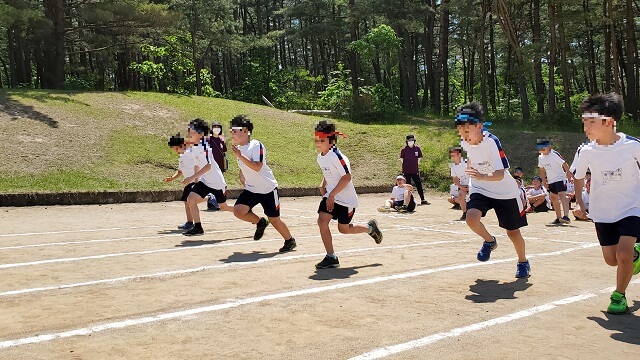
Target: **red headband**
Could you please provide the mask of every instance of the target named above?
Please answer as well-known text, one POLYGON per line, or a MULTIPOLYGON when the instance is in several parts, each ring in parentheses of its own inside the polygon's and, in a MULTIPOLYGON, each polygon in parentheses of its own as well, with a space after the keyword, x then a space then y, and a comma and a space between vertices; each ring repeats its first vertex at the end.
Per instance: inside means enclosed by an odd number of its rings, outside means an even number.
POLYGON ((339 135, 344 138, 346 138, 348 137, 344 134, 340 132, 332 132, 328 133, 317 131, 316 130, 315 135, 316 137, 323 138, 327 138, 334 135, 339 135))

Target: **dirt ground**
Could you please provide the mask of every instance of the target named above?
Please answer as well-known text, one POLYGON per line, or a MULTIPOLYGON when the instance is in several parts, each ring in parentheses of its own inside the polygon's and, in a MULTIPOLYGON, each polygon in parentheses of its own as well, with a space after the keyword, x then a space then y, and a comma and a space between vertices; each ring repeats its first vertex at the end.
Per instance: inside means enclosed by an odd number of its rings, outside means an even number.
POLYGON ((375 211, 387 194, 362 195, 354 221, 363 222, 376 217, 385 236, 380 246, 366 235, 339 235, 333 223, 334 243, 342 266, 338 269, 316 270, 313 265, 325 255, 316 224, 317 198, 282 198, 282 217, 299 243, 295 252, 278 254, 282 239, 271 226, 261 241, 253 241, 254 226, 235 219, 231 213, 203 212, 205 236, 186 238, 174 229, 184 220, 182 203, 134 204, 16 208, 0 208, 0 359, 357 359, 386 357, 396 359, 592 359, 637 357, 640 339, 640 277, 635 277, 627 292, 631 313, 614 317, 605 313, 616 270, 604 264, 592 223, 576 222, 558 228, 544 225, 553 219, 552 213, 528 215, 529 226, 523 229, 532 268, 530 279, 515 280, 516 260, 513 247, 491 212, 484 221, 490 231, 498 237, 499 246, 488 263, 480 263, 475 258, 481 243, 442 196, 431 195, 432 206, 421 206, 412 214, 382 213, 375 211))

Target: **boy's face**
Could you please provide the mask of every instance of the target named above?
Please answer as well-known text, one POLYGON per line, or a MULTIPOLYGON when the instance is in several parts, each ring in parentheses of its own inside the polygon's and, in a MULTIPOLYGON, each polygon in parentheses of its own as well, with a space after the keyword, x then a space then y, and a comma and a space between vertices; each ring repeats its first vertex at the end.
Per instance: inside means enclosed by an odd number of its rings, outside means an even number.
POLYGON ((514 176, 517 176, 521 178, 524 176, 524 172, 523 171, 518 169, 514 171, 514 176))
POLYGON ((317 136, 315 136, 314 143, 315 141, 315 146, 317 151, 323 154, 325 154, 330 150, 333 145, 329 138, 325 137, 317 136))
POLYGON ((190 127, 188 129, 188 141, 195 144, 199 142, 202 138, 203 137, 203 133, 198 132, 190 127))
POLYGON ((184 153, 186 148, 183 144, 182 146, 172 146, 171 149, 175 152, 180 155, 184 153))
POLYGON ((404 179, 397 179, 397 185, 400 187, 404 187, 406 183, 406 180, 404 179))
POLYGON ((548 155, 551 151, 551 147, 549 146, 546 147, 538 149, 538 152, 542 155, 548 155))
POLYGON ((246 143, 249 137, 248 133, 248 129, 243 127, 232 127, 231 130, 232 140, 234 144, 242 144, 246 143))
POLYGON ((478 145, 482 140, 482 123, 472 123, 468 122, 466 123, 457 125, 456 127, 458 131, 461 138, 468 143, 472 145, 478 145))
POLYGON ((536 179, 532 181, 532 185, 533 185, 535 189, 539 189, 541 185, 541 181, 537 179, 536 179))
POLYGON ((585 133, 589 140, 594 141, 605 138, 611 135, 615 130, 615 121, 613 118, 604 116, 596 113, 582 113, 583 128, 585 133))
POLYGON ((451 153, 450 151, 450 157, 452 161, 456 164, 459 164, 461 161, 461 156, 460 152, 456 151, 452 151, 451 153))
POLYGON ((590 181, 591 179, 591 173, 586 173, 585 178, 585 180, 590 181))

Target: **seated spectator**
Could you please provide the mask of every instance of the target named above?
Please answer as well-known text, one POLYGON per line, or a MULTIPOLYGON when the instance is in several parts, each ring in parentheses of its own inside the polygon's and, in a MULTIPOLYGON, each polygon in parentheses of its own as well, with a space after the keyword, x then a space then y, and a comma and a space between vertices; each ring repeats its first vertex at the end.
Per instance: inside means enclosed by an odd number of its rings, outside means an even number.
POLYGON ((528 189, 526 193, 526 197, 529 204, 530 208, 529 212, 548 212, 551 208, 551 206, 548 191, 542 186, 542 182, 541 177, 537 176, 533 178, 532 185, 533 187, 528 189))
POLYGON ((454 183, 450 185, 450 195, 448 199, 446 200, 453 205, 452 209, 460 210, 461 208, 458 197, 459 195, 459 190, 458 186, 454 183))
POLYGON ((405 176, 399 175, 396 179, 397 185, 393 187, 390 199, 385 201, 385 206, 378 208, 378 211, 384 212, 392 210, 404 213, 405 212, 414 212, 416 205, 412 192, 414 186, 407 184, 405 176))
POLYGON ((580 207, 578 206, 573 210, 573 214, 576 220, 581 221, 592 221, 588 216, 589 208, 589 202, 590 188, 591 180, 587 180, 585 183, 585 187, 582 192, 582 197, 585 207, 584 211, 581 211, 580 207))

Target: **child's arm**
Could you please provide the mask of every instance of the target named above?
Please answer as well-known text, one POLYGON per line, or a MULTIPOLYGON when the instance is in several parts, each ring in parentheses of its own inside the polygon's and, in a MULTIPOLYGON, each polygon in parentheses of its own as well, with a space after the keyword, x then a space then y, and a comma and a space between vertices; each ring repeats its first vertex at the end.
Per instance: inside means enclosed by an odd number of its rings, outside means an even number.
POLYGON ((177 171, 171 176, 164 179, 165 184, 166 183, 170 182, 174 180, 183 173, 179 170, 175 170, 177 171))
POLYGON ((546 175, 546 171, 543 167, 539 167, 539 173, 540 177, 542 180, 543 186, 546 188, 548 188, 548 184, 546 175))
POLYGON ((351 175, 352 174, 348 173, 341 177, 336 186, 329 194, 326 202, 328 211, 332 211, 333 209, 334 202, 335 196, 336 195, 342 191, 348 184, 351 180, 351 175))
POLYGON ((570 169, 570 168, 566 162, 563 162, 562 167, 566 174, 568 180, 572 182, 573 182, 575 178, 573 174, 570 169))
MULTIPOLYGON (((582 191, 576 191, 575 194, 576 203, 580 209, 576 209, 577 212, 578 210, 580 215, 587 216, 587 212, 585 210, 584 212, 585 206, 582 196, 582 191)), ((584 186, 584 178, 582 179, 574 179, 574 185, 576 189, 582 189, 584 186)))
POLYGON ((325 178, 323 176, 323 179, 319 187, 319 188, 321 195, 321 196, 325 197, 324 196, 327 192, 326 187, 327 183, 325 178))
POLYGON ((483 174, 477 171, 477 170, 473 168, 469 168, 465 170, 469 177, 485 181, 499 181, 503 179, 504 175, 505 169, 496 170, 492 173, 487 174, 483 174))
POLYGON ((239 179, 240 181, 244 188, 245 186, 246 188, 246 180, 243 174, 242 170, 239 170, 239 179))
POLYGON ((198 165, 194 166, 194 170, 197 170, 193 176, 184 179, 182 183, 185 185, 195 182, 211 168, 211 164, 209 163, 200 169, 198 169, 198 165))

